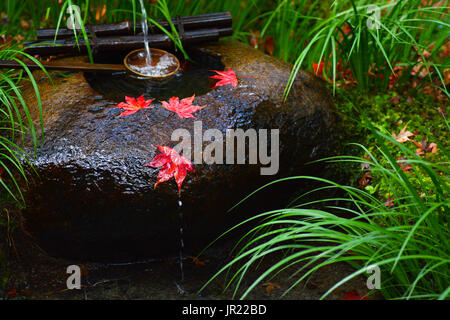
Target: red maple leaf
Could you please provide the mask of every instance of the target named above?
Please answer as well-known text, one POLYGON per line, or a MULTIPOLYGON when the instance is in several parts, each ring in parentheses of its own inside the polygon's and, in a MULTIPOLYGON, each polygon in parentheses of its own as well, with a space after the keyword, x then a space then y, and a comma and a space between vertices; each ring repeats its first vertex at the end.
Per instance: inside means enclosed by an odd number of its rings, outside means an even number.
POLYGON ((6 293, 6 295, 7 295, 9 299, 13 299, 18 296, 20 295, 20 294, 17 289, 13 288, 9 289, 6 293))
MULTIPOLYGON (((330 79, 326 78, 326 77, 323 72, 325 66, 324 62, 321 61, 318 63, 313 62, 313 67, 312 65, 313 71, 313 75, 314 75, 328 81, 328 82, 332 83, 334 82, 330 79)), ((329 67, 329 64, 328 65, 329 67)))
POLYGON ((313 74, 316 76, 321 76, 323 75, 324 63, 324 62, 320 61, 322 62, 318 63, 313 62, 312 69, 313 67, 313 74))
POLYGON ((187 175, 187 172, 195 172, 191 161, 185 157, 181 155, 175 150, 167 146, 161 146, 155 145, 161 153, 156 156, 149 164, 144 165, 144 167, 152 167, 157 168, 161 167, 157 177, 157 181, 154 187, 155 189, 159 183, 167 181, 173 177, 174 177, 179 189, 179 193, 181 193, 181 187, 184 180, 187 175))
POLYGON ((181 118, 195 118, 192 114, 192 113, 197 111, 205 107, 206 106, 197 106, 193 105, 193 101, 195 97, 195 94, 191 97, 185 98, 180 101, 178 97, 174 97, 170 98, 168 104, 166 101, 162 101, 162 106, 166 109, 170 111, 174 112, 181 118))
POLYGON ((234 87, 236 87, 238 83, 237 77, 235 72, 234 72, 230 67, 228 71, 224 71, 210 70, 219 74, 211 76, 211 78, 221 80, 217 82, 213 88, 230 84, 234 87))
MULTIPOLYGON (((115 106, 116 107, 125 111, 121 113, 118 117, 123 116, 127 116, 135 113, 140 110, 152 108, 150 106, 153 101, 152 99, 146 100, 145 101, 144 95, 142 95, 136 99, 131 97, 125 96, 125 99, 127 103, 122 102, 115 106)), ((144 111, 143 111, 147 118, 148 118, 144 111)))
POLYGON ((263 51, 265 52, 266 50, 272 57, 274 53, 274 42, 273 38, 269 36, 266 40, 265 39, 263 51))
POLYGON ((357 291, 358 290, 354 290, 350 292, 345 292, 345 296, 340 299, 341 300, 369 300, 369 298, 367 296, 363 295, 359 295, 357 291))
POLYGON ((395 199, 390 197, 390 195, 389 193, 387 200, 384 204, 384 206, 389 207, 393 207, 394 205, 394 201, 395 199))

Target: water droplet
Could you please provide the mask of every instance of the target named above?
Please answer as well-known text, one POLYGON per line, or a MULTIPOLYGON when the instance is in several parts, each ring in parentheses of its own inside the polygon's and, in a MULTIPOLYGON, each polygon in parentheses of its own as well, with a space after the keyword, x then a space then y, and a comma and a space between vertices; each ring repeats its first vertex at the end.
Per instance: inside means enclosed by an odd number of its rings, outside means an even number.
POLYGON ((179 200, 178 203, 178 204, 180 208, 183 204, 181 200, 179 200))

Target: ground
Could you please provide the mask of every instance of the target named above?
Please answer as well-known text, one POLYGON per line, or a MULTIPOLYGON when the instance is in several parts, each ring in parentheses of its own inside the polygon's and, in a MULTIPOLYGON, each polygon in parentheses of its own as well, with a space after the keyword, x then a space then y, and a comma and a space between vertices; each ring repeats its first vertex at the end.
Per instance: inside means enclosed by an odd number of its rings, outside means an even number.
MULTIPOLYGON (((84 263, 53 258, 34 245, 27 236, 23 235, 18 240, 18 256, 10 261, 8 287, 5 297, 17 299, 46 299, 103 300, 118 299, 122 300, 137 299, 164 300, 169 299, 200 300, 205 299, 209 300, 232 299, 233 289, 223 290, 225 279, 222 275, 199 294, 199 290, 223 264, 235 241, 229 240, 211 248, 195 264, 192 257, 185 257, 183 261, 184 280, 182 280, 178 257, 171 257, 161 260, 151 260, 114 264, 84 263), (66 284, 67 276, 66 267, 73 264, 80 265, 82 276, 82 290, 68 290, 66 284)), ((292 290, 281 299, 298 300, 317 300, 334 284, 352 271, 351 267, 346 264, 336 264, 321 269, 307 281, 292 290)), ((255 300, 278 299, 298 276, 290 279, 292 268, 272 279, 265 281, 252 292, 247 299, 255 300)), ((365 277, 357 277, 331 293, 326 299, 342 299, 347 293, 357 291, 360 296, 368 292, 365 277)), ((277 257, 272 257, 263 261, 258 270, 250 271, 243 284, 243 288, 252 283, 261 271, 273 264, 277 257)), ((236 295, 242 294, 242 290, 236 295)), ((380 297, 370 297, 375 299, 380 297)))

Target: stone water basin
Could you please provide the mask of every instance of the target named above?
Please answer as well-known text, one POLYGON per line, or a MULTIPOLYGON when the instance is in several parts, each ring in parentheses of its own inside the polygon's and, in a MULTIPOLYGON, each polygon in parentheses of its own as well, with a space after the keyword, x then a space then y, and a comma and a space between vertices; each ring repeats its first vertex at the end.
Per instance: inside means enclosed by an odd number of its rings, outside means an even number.
MULTIPOLYGON (((28 168, 29 184, 23 189, 28 209, 23 211, 25 226, 40 246, 53 256, 73 258, 89 261, 118 261, 176 254, 180 248, 179 228, 183 226, 186 250, 199 250, 236 222, 266 210, 284 206, 289 196, 299 193, 303 185, 278 185, 256 195, 230 213, 226 211, 260 186, 281 177, 303 174, 320 175, 321 166, 305 164, 310 161, 330 155, 333 145, 334 128, 333 103, 329 92, 317 78, 300 70, 287 102, 283 102, 281 97, 293 66, 238 42, 227 40, 194 48, 210 59, 211 68, 233 69, 241 78, 236 89, 229 85, 211 90, 210 72, 203 76, 198 87, 187 84, 166 85, 166 91, 138 85, 120 86, 120 75, 95 77, 78 73, 65 77, 54 77, 54 86, 38 71, 34 73, 38 80, 44 112, 45 140, 32 160, 36 173, 28 168), (260 164, 195 164, 196 175, 189 173, 182 187, 183 218, 180 222, 177 187, 173 179, 154 188, 159 169, 142 168, 158 154, 154 145, 175 146, 170 136, 175 129, 184 128, 193 134, 195 120, 201 121, 203 130, 214 128, 224 133, 229 128, 279 129, 280 152, 279 171, 276 175, 260 175, 260 164), (194 114, 198 119, 180 119, 177 115, 165 121, 172 113, 158 106, 157 101, 167 99, 173 95, 183 98, 196 93, 195 105, 208 106, 194 114), (117 117, 121 111, 114 107, 126 93, 155 98, 155 108, 147 111, 150 121, 141 112, 125 117, 117 117)), ((39 115, 32 87, 25 83, 24 95, 38 126, 39 115)), ((32 143, 26 142, 25 149, 33 153, 32 143)), ((211 142, 203 141, 203 148, 211 142)))

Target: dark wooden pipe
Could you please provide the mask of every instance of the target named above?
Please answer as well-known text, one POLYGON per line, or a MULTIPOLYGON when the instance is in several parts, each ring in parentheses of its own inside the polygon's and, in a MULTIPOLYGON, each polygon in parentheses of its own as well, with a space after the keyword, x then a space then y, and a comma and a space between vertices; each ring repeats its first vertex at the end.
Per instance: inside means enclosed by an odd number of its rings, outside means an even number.
MULTIPOLYGON (((222 13, 217 13, 183 17, 171 19, 173 23, 178 30, 178 23, 182 23, 184 30, 202 29, 209 28, 232 28, 232 16, 230 12, 220 12, 222 13)), ((96 37, 133 35, 134 32, 139 33, 143 31, 140 23, 137 23, 134 29, 132 21, 124 21, 124 22, 112 24, 88 25, 86 27, 87 33, 95 33, 96 37)), ((56 29, 40 29, 36 31, 38 40, 47 39, 54 39, 56 33, 56 29)), ((74 31, 70 29, 62 28, 58 30, 57 39, 69 38, 74 36, 74 31)), ((154 34, 163 33, 160 29, 154 26, 150 26, 148 30, 150 34, 154 34)), ((167 29, 170 26, 167 20, 156 20, 161 26, 167 29)))
MULTIPOLYGON (((120 64, 102 64, 80 63, 73 64, 67 63, 61 63, 56 62, 52 63, 42 63, 46 70, 59 70, 63 71, 84 72, 115 72, 126 71, 125 66, 120 64)), ((21 69, 23 68, 23 65, 16 61, 4 60, 0 60, 0 68, 21 69)), ((23 63, 31 70, 41 69, 39 65, 32 63, 27 62, 23 63)))
MULTIPOLYGON (((85 54, 87 51, 85 40, 79 37, 77 46, 75 39, 57 40, 54 44, 49 42, 28 42, 24 44, 26 46, 25 51, 30 54, 47 55, 62 54, 60 53, 71 54, 85 54)), ((144 47, 144 40, 143 36, 119 36, 117 37, 108 37, 91 39, 89 43, 92 49, 99 52, 108 51, 130 51, 144 47)), ((222 36, 231 35, 233 31, 231 28, 213 28, 209 29, 202 29, 186 31, 182 39, 182 44, 187 45, 210 41, 217 41, 222 36)), ((160 48, 164 49, 173 48, 174 44, 170 37, 164 34, 148 35, 149 46, 155 48, 160 48)))

